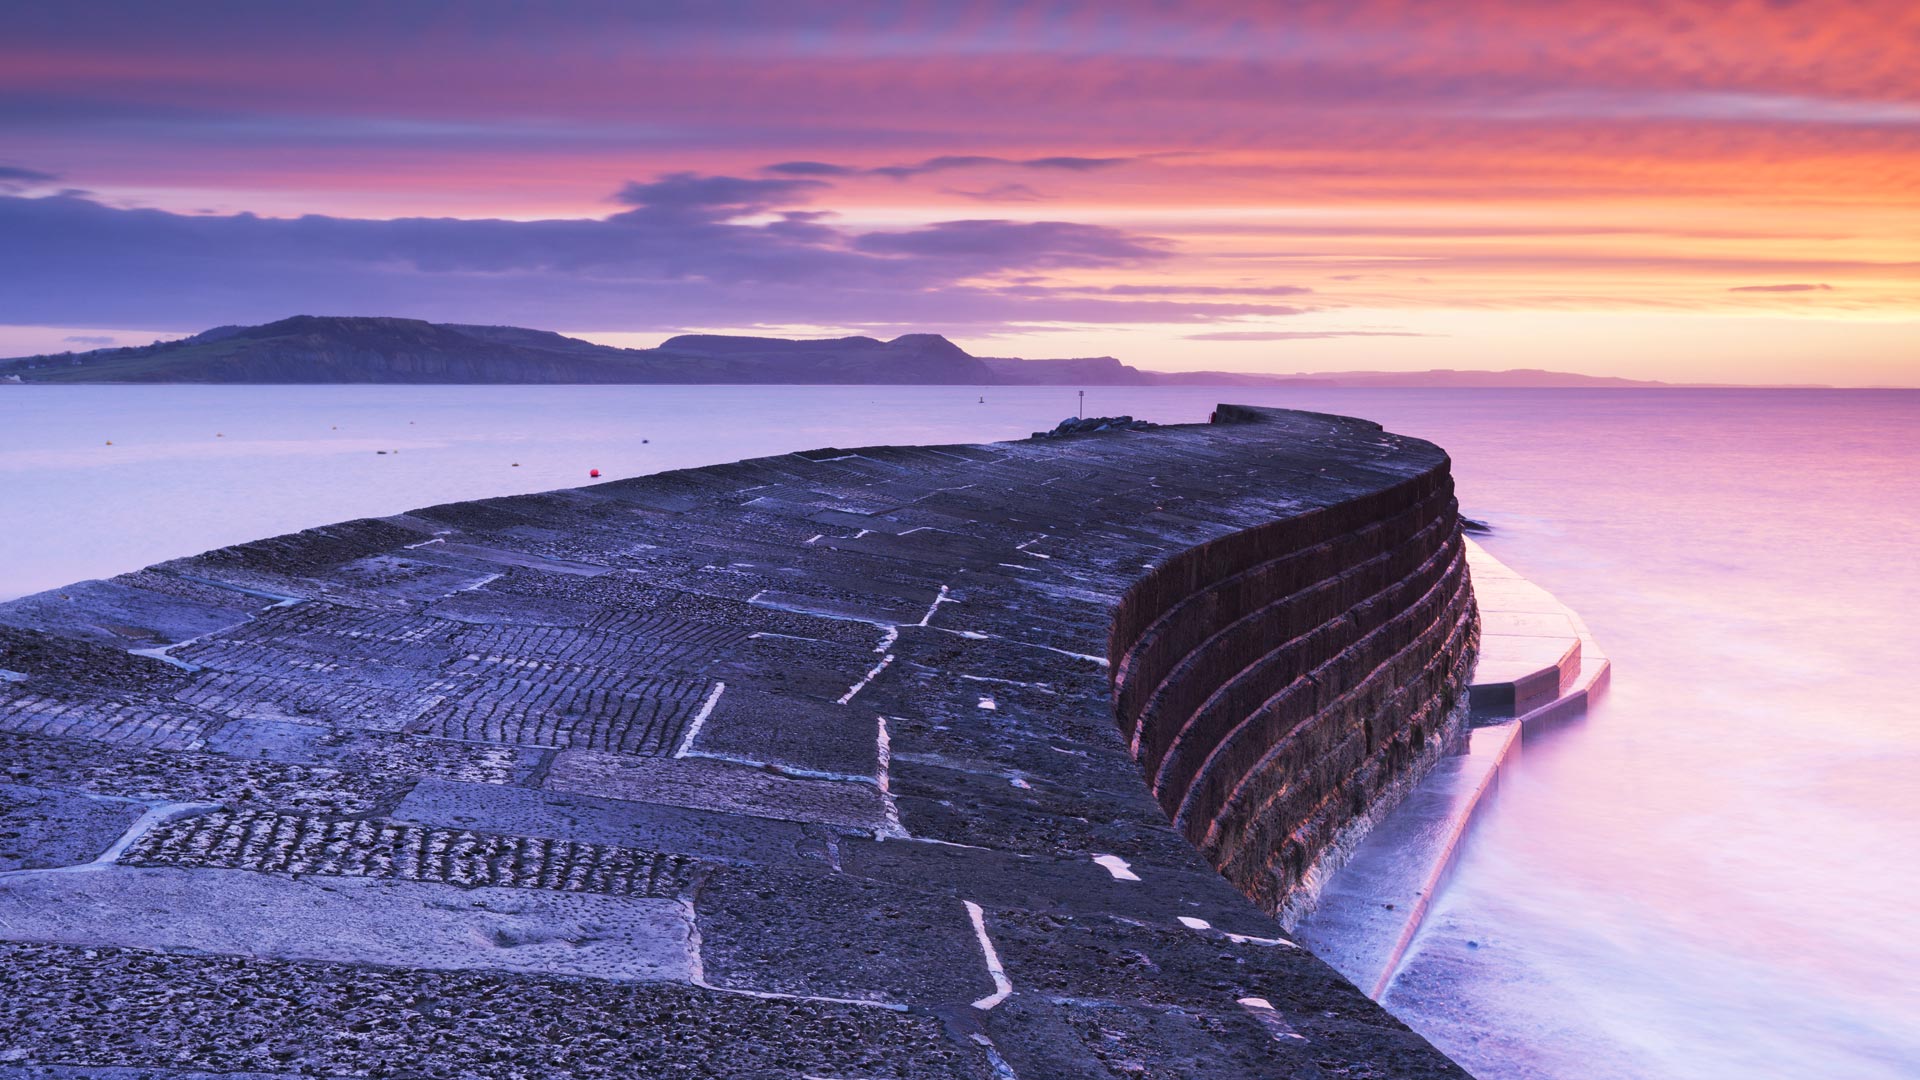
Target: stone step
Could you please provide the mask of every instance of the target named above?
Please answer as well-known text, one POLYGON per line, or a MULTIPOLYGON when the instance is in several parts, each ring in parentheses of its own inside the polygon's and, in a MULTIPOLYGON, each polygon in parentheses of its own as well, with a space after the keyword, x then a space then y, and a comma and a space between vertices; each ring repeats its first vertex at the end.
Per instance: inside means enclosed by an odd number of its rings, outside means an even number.
POLYGON ((1386 813, 1323 888, 1317 908, 1294 929, 1300 940, 1376 1000, 1382 997, 1452 871, 1480 815, 1493 803, 1503 771, 1517 759, 1524 738, 1585 714, 1609 684, 1610 664, 1581 619, 1543 589, 1523 578, 1469 540, 1466 552, 1482 617, 1482 650, 1470 690, 1475 722, 1459 752, 1442 759, 1402 802, 1386 813))

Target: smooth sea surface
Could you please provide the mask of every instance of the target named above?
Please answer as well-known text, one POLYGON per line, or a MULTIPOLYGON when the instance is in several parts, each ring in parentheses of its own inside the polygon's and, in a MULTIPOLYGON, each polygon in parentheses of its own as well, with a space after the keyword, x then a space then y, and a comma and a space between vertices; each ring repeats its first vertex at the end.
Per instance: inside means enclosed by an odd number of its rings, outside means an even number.
MULTIPOLYGON (((1494 524, 1487 548, 1580 612, 1615 663, 1611 697, 1586 721, 1528 744, 1386 1002, 1481 1078, 1910 1078, 1920 1074, 1920 411, 1920 392, 1633 390, 1527 391, 1091 388, 1087 413, 1197 422, 1220 400, 1356 414, 1440 443, 1453 455, 1464 512, 1494 524)), ((585 484, 593 467, 608 478, 823 446, 980 441, 1024 436, 1075 412, 1074 389, 942 387, 0 387, 0 599, 308 526, 456 500, 585 484)))

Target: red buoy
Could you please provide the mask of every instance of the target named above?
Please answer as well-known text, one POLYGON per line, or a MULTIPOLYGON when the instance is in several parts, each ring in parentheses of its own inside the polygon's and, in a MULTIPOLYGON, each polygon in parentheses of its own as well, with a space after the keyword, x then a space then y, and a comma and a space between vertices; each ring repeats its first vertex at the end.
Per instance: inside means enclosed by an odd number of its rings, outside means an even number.
POLYGON ((595 468, 590 470, 589 476, 596 479, 601 475, 599 469, 595 468))

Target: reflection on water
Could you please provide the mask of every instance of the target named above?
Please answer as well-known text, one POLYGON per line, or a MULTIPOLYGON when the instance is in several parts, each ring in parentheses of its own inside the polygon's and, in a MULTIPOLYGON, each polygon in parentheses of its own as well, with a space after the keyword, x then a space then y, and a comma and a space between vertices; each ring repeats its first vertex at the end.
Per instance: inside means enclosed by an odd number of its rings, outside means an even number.
MULTIPOLYGON (((1612 696, 1588 722, 1530 743, 1387 1001, 1481 1077, 1911 1077, 1920 1058, 1920 950, 1912 913, 1920 882, 1920 709, 1908 689, 1920 643, 1920 575, 1910 555, 1920 528, 1919 393, 1684 391, 1337 391, 1092 388, 1089 412, 1199 421, 1222 398, 1364 415, 1451 451, 1467 511, 1498 526, 1488 549, 1579 611, 1615 661, 1612 696)), ((451 500, 585 483, 590 467, 617 476, 818 446, 1016 438, 1073 412, 1073 389, 979 388, 435 387, 0 387, 0 597, 308 525, 451 500)))

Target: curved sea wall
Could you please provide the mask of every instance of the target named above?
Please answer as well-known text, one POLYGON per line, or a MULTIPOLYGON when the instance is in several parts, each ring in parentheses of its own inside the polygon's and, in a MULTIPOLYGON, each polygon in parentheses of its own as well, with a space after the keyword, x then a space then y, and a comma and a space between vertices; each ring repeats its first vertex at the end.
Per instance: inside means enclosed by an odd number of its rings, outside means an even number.
POLYGON ((1222 406, 1216 424, 1102 431, 1002 444, 818 450, 325 526, 0 603, 0 1078, 386 1075, 398 1061, 421 1076, 1110 1080, 1115 1075, 1464 1077, 1462 1072, 1275 925, 1364 823, 1438 751, 1475 635, 1443 452, 1361 420, 1222 406))
MULTIPOLYGON (((1178 829, 1237 887, 1288 924, 1312 900, 1309 884, 1325 875, 1354 832, 1408 785, 1459 730, 1479 632, 1448 461, 1436 453, 1424 471, 1353 499, 1210 540, 1171 557, 1130 589, 1116 609, 1110 648, 1118 720, 1156 798, 1178 829)), ((1264 410, 1222 406, 1215 423, 1259 423, 1271 418, 1264 410)))

